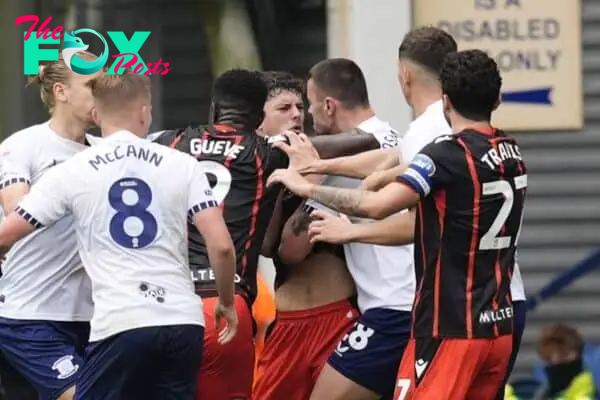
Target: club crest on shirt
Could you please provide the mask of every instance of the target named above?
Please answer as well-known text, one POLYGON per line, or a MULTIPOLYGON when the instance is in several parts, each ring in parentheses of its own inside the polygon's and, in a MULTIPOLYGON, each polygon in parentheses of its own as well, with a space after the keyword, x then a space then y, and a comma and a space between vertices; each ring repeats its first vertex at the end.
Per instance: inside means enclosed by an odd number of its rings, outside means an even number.
POLYGON ((411 164, 415 167, 419 168, 423 172, 427 174, 430 177, 434 175, 436 171, 436 166, 432 159, 428 156, 424 154, 419 154, 412 160, 411 164))

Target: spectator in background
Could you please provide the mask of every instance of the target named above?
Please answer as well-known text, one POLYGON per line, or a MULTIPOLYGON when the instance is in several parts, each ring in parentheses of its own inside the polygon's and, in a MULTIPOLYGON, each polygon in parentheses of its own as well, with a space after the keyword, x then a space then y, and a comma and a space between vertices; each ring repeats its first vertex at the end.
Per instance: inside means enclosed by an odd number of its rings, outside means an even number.
POLYGON ((554 324, 544 328, 538 340, 537 349, 539 355, 546 365, 545 369, 548 379, 548 385, 543 399, 568 400, 591 400, 595 398, 595 386, 591 372, 584 369, 583 356, 584 343, 578 331, 572 327, 562 324, 554 324))

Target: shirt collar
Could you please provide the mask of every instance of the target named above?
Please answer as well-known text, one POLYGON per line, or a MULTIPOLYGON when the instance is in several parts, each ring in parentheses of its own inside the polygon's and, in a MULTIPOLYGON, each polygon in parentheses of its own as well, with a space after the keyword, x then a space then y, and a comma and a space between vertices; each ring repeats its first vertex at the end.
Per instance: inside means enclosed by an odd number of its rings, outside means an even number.
POLYGON ((431 116, 436 116, 440 114, 438 113, 443 113, 443 104, 442 100, 439 100, 429 105, 423 113, 409 124, 412 126, 414 124, 419 124, 420 122, 425 120, 431 116))
POLYGON ((357 126, 357 128, 366 132, 374 132, 382 129, 383 126, 388 126, 390 125, 380 119, 376 116, 374 116, 364 121, 357 126))
POLYGON ((139 138, 138 136, 131 132, 126 130, 121 130, 116 132, 115 132, 107 137, 103 137, 103 141, 113 141, 126 139, 139 138))

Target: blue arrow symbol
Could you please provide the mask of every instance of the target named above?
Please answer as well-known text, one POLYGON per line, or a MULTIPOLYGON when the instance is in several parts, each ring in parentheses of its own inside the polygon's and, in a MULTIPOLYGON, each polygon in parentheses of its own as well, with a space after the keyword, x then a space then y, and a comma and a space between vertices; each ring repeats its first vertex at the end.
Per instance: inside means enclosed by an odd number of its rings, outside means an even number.
POLYGON ((505 92, 501 94, 501 99, 503 103, 533 104, 542 105, 552 105, 550 98, 550 94, 553 89, 552 87, 547 88, 524 90, 505 92))

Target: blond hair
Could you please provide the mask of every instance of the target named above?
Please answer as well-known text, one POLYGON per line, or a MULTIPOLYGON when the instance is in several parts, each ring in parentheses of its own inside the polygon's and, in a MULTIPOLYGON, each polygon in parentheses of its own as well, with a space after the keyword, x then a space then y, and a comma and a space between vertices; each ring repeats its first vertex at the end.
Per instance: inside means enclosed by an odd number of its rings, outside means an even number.
MULTIPOLYGON (((40 84, 40 97, 45 107, 52 113, 55 106, 55 104, 53 89, 56 83, 67 83, 72 72, 67 66, 63 58, 63 55, 61 51, 58 61, 53 61, 42 64, 39 65, 38 75, 29 75, 27 81, 27 87, 33 84, 40 84)), ((85 51, 77 53, 77 57, 87 60, 94 60, 98 58, 94 53, 85 51)))
POLYGON ((137 100, 149 97, 151 92, 151 81, 149 77, 141 74, 135 74, 132 70, 128 68, 120 75, 104 75, 90 81, 88 85, 91 89, 95 102, 96 107, 100 110, 118 111, 125 109, 137 100))

